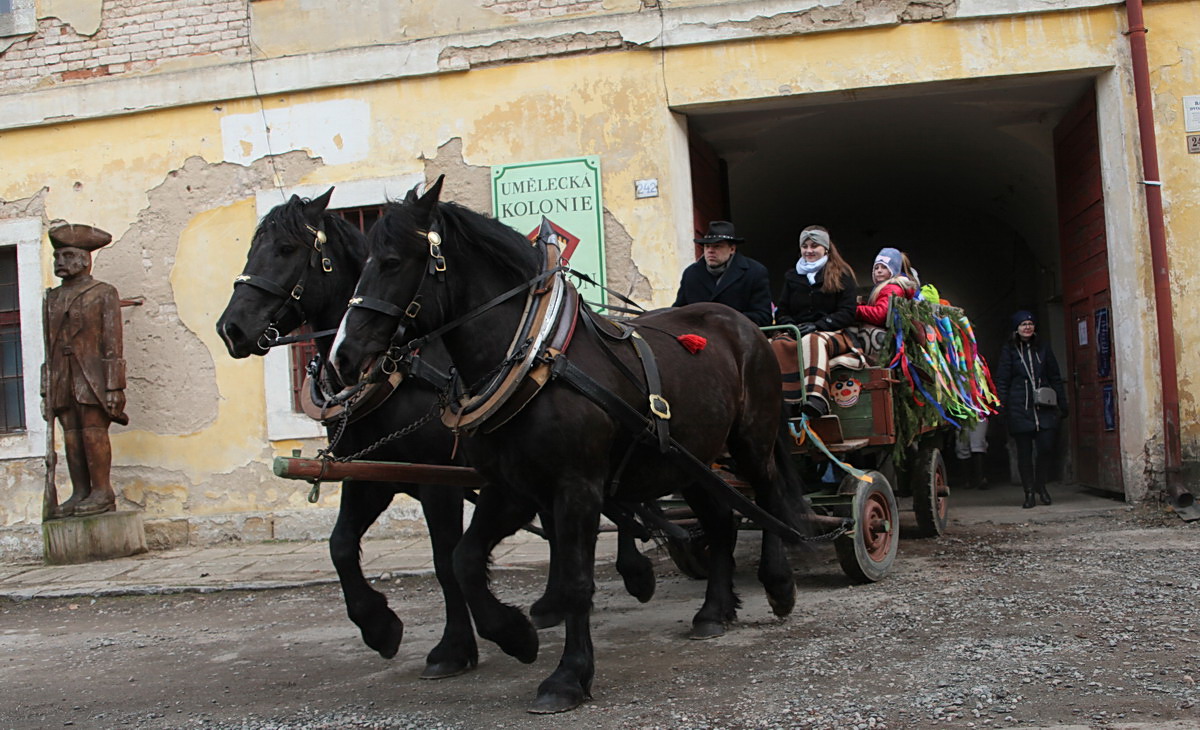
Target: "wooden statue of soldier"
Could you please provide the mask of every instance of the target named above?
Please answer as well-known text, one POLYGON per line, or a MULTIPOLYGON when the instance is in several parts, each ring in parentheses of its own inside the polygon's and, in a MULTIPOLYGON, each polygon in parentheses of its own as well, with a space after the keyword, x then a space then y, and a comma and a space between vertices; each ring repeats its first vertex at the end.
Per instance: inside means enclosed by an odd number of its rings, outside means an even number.
POLYGON ((91 226, 63 224, 50 229, 49 236, 54 252, 54 274, 63 280, 61 285, 47 291, 44 307, 46 358, 42 373, 43 416, 51 430, 57 417, 64 435, 64 449, 73 492, 65 502, 52 508, 49 518, 91 515, 116 510, 116 496, 110 480, 111 448, 108 432, 111 421, 126 425, 129 417, 124 413, 126 380, 122 346, 122 323, 118 291, 111 285, 92 278, 92 251, 111 243, 111 235, 91 226))

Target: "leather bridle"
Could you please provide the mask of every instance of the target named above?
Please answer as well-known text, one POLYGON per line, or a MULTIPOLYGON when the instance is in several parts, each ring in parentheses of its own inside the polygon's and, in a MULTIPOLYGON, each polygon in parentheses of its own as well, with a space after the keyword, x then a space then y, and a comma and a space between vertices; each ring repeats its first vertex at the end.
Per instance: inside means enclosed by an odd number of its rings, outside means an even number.
MULTIPOLYGON (((428 230, 416 230, 415 233, 423 237, 428 243, 428 260, 409 304, 404 309, 385 300, 361 295, 357 293, 348 301, 348 309, 359 308, 377 312, 398 320, 389 342, 389 347, 381 361, 380 368, 388 376, 396 370, 405 353, 401 346, 408 328, 420 313, 422 293, 427 279, 434 275, 438 280, 444 282, 447 268, 445 258, 441 252, 442 237, 435 220, 428 230)), ((408 353, 417 348, 408 348, 408 353)))
MULTIPOLYGON (((305 318, 299 303, 303 295, 309 274, 320 263, 321 271, 326 274, 333 272, 332 262, 324 252, 324 246, 328 239, 324 230, 312 227, 306 223, 305 228, 313 235, 309 260, 296 283, 289 291, 279 284, 265 277, 243 273, 234 278, 234 286, 245 285, 258 289, 281 299, 281 304, 271 317, 266 328, 259 336, 257 343, 262 349, 267 350, 274 346, 282 344, 278 324, 283 316, 290 310, 296 314, 299 322, 303 322, 305 318)), ((322 333, 314 333, 306 338, 321 336, 322 333)), ((337 330, 331 330, 323 334, 331 334, 337 330)))

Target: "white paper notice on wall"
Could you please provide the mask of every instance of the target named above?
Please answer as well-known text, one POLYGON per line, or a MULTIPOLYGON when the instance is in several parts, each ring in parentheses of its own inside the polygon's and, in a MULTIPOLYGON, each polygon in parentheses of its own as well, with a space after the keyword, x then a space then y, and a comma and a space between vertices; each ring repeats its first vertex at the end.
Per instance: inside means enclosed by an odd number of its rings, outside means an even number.
POLYGON ((1078 341, 1079 346, 1082 347, 1087 346, 1088 342, 1088 323, 1087 319, 1081 319, 1077 321, 1078 341))
POLYGON ((1194 96, 1184 96, 1183 101, 1185 128, 1185 132, 1200 132, 1200 95, 1194 96))

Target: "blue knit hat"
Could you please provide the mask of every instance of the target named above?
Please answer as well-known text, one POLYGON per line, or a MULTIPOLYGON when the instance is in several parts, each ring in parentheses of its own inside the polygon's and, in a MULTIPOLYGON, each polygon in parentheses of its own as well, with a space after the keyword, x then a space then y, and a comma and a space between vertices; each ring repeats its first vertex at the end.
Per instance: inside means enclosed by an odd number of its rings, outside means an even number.
POLYGON ((1036 325, 1036 319, 1033 313, 1027 310, 1019 310, 1012 315, 1012 327, 1015 332, 1021 323, 1028 321, 1034 322, 1036 325))
POLYGON ((903 274, 901 252, 895 248, 885 247, 880 250, 875 259, 873 265, 882 263, 888 268, 893 277, 903 274))

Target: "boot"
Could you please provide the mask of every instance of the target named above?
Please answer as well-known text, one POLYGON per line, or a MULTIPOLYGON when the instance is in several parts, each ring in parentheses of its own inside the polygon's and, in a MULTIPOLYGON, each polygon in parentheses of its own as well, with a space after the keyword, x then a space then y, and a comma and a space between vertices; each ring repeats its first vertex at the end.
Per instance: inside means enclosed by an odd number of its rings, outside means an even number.
POLYGON ((1026 488, 1024 492, 1024 500, 1022 507, 1026 509, 1032 508, 1036 505, 1034 493, 1033 489, 1026 488))
POLYGON ((825 399, 818 395, 810 393, 807 397, 802 407, 802 413, 806 415, 813 421, 829 414, 829 408, 825 399))
POLYGON ((1043 505, 1052 505, 1052 500, 1045 484, 1041 484, 1036 488, 1037 494, 1040 500, 1043 505))
POLYGON ((972 453, 971 458, 971 487, 978 490, 985 490, 988 486, 986 478, 984 475, 984 453, 972 453))

